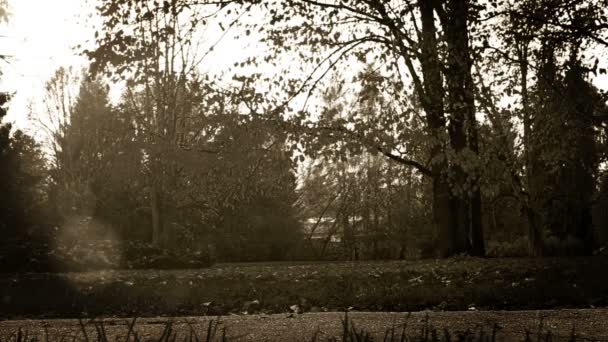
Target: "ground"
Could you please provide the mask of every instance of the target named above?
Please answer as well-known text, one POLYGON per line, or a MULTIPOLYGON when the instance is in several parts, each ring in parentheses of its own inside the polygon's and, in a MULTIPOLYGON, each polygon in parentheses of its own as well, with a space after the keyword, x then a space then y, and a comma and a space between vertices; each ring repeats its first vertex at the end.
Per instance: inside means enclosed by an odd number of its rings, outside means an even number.
POLYGON ((297 304, 306 312, 343 311, 349 308, 362 311, 388 311, 401 312, 427 310, 500 310, 602 307, 608 305, 608 257, 570 258, 522 258, 490 259, 462 257, 444 260, 319 263, 220 264, 204 269, 174 270, 101 271, 57 274, 43 273, 0 274, 0 318, 37 318, 117 317, 225 315, 233 313, 282 313, 291 311, 290 307, 297 304))
MULTIPOLYGON (((40 332, 42 321, 26 321, 22 319, 44 319, 51 323, 49 332, 79 334, 78 321, 48 320, 54 318, 81 318, 87 321, 102 317, 110 334, 125 333, 127 318, 138 317, 137 331, 148 336, 161 333, 169 319, 144 317, 175 317, 177 331, 190 331, 186 321, 191 322, 198 332, 205 331, 211 317, 220 316, 219 332, 225 327, 229 336, 246 336, 248 340, 255 340, 262 334, 272 340, 290 340, 294 337, 309 339, 317 330, 325 337, 340 332, 343 312, 347 311, 356 324, 375 334, 382 334, 393 325, 398 329, 407 314, 391 312, 415 312, 408 321, 408 327, 419 333, 425 318, 443 334, 443 328, 462 331, 485 323, 485 334, 491 333, 494 321, 502 327, 501 334, 508 340, 525 337, 526 328, 536 335, 540 317, 547 316, 543 325, 555 334, 568 335, 575 323, 577 333, 608 339, 608 309, 594 309, 608 306, 608 258, 599 256, 582 258, 511 258, 501 259, 460 257, 443 260, 316 263, 263 263, 219 264, 203 269, 161 270, 114 270, 66 273, 34 273, 0 274, 0 319, 11 319, 0 323, 0 331, 6 336, 20 327, 40 332), (540 309, 563 309, 555 311, 533 311, 540 309)), ((94 326, 89 326, 90 333, 94 333, 94 326)))
MULTIPOLYGON (((570 340, 573 330, 579 340, 608 340, 608 309, 583 309, 579 310, 513 311, 477 311, 394 313, 348 312, 357 329, 364 329, 372 334, 376 340, 383 340, 386 330, 396 326, 395 335, 399 335, 404 324, 407 336, 419 336, 425 326, 438 328, 438 334, 443 335, 445 327, 453 336, 468 329, 478 337, 483 326, 485 336, 491 336, 494 324, 498 322, 497 341, 525 341, 527 330, 532 340, 538 340, 538 331, 542 332, 542 340, 546 340, 547 331, 551 331, 551 341, 570 340)), ((204 341, 210 321, 219 322, 216 336, 221 336, 224 327, 227 337, 240 341, 309 341, 316 332, 322 341, 328 337, 341 335, 344 313, 328 312, 321 313, 258 315, 234 315, 218 317, 204 317, 146 318, 138 319, 133 330, 142 339, 161 336, 168 321, 174 322, 173 329, 178 335, 176 340, 181 340, 193 332, 204 341)), ((5 341, 21 327, 23 332, 27 329, 30 336, 37 335, 42 340, 47 333, 51 340, 71 336, 82 338, 83 334, 78 320, 15 320, 0 322, 0 340, 5 341)), ((113 341, 118 337, 126 337, 131 319, 105 319, 104 328, 109 341, 113 341)), ((92 340, 96 333, 92 323, 82 322, 86 324, 88 337, 92 340)))

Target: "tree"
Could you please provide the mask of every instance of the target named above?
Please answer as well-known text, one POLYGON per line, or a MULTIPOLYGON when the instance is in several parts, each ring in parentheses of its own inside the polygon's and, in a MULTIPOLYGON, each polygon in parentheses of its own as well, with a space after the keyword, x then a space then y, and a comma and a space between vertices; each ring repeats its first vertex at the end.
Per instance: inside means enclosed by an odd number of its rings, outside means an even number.
MULTIPOLYGON (((560 155, 566 151, 572 151, 573 145, 561 144, 566 141, 574 143, 570 138, 577 134, 569 129, 558 128, 564 122, 571 121, 557 113, 564 112, 561 106, 570 107, 571 98, 562 96, 565 90, 557 80, 564 80, 564 70, 570 68, 562 56, 577 55, 582 58, 584 50, 601 45, 605 30, 596 24, 605 16, 605 10, 598 2, 586 1, 578 4, 547 0, 537 1, 508 2, 496 9, 494 17, 498 19, 496 32, 500 38, 498 47, 486 43, 486 48, 491 51, 490 63, 500 63, 494 76, 504 78, 499 82, 493 82, 506 87, 507 91, 517 100, 518 107, 507 109, 511 118, 521 120, 522 132, 522 150, 514 149, 502 153, 502 160, 512 160, 507 165, 511 171, 514 194, 519 200, 528 219, 530 251, 533 255, 543 255, 546 231, 547 203, 551 198, 564 197, 559 194, 564 187, 559 181, 555 186, 545 187, 544 183, 556 169, 548 166, 567 162, 560 155), (510 78, 505 76, 505 66, 515 66, 510 78), (552 94, 557 95, 551 101, 552 94), (521 157, 522 162, 516 162, 521 157)), ((576 143, 579 149, 586 144, 579 141, 583 145, 576 143)), ((586 135, 592 140, 594 133, 586 135)), ((549 214, 555 218, 562 216, 549 214)), ((597 71, 597 62, 593 68, 597 71)))
MULTIPOLYGON (((110 65, 147 81, 138 83, 145 94, 149 133, 175 147, 175 137, 170 127, 153 118, 179 118, 182 112, 160 89, 183 89, 179 72, 170 74, 174 46, 191 46, 196 31, 215 19, 224 28, 238 24, 246 36, 260 36, 269 54, 259 58, 244 60, 240 65, 278 68, 283 57, 296 58, 298 63, 272 75, 234 76, 234 82, 241 86, 225 91, 212 82, 205 83, 206 96, 221 95, 231 99, 201 106, 205 111, 236 112, 263 118, 267 124, 284 131, 304 155, 319 153, 337 158, 358 160, 362 150, 381 155, 405 167, 414 169, 431 183, 432 205, 439 255, 446 256, 462 253, 484 256, 485 250, 482 208, 496 207, 497 201, 509 198, 514 207, 521 207, 527 220, 531 254, 541 255, 548 214, 547 199, 553 196, 563 197, 565 193, 557 190, 546 191, 544 184, 556 184, 570 177, 584 180, 585 195, 566 206, 588 202, 598 163, 591 156, 583 163, 587 172, 571 167, 572 161, 555 156, 548 142, 558 136, 576 146, 576 151, 592 156, 590 141, 595 139, 589 121, 565 113, 589 113, 589 108, 570 100, 564 102, 548 93, 545 99, 540 94, 558 86, 557 80, 567 80, 570 86, 559 88, 564 93, 572 92, 572 84, 584 85, 584 68, 601 73, 597 62, 585 60, 583 52, 598 46, 607 46, 604 1, 565 2, 550 0, 475 2, 463 0, 435 1, 326 1, 306 0, 274 1, 195 1, 137 2, 121 0, 103 2, 104 25, 98 37, 98 48, 89 54, 98 66, 110 65), (371 60, 377 72, 366 70, 367 80, 361 84, 370 97, 380 101, 363 101, 342 116, 325 110, 319 103, 326 89, 327 77, 333 71, 355 74, 371 60), (251 24, 241 18, 252 9, 264 15, 264 20, 251 24), (563 130, 549 113, 558 113, 577 128, 563 130), (558 175, 549 175, 547 165, 561 162, 570 165, 558 167, 558 175), (550 41, 554 51, 543 48, 543 41, 550 41), (134 19, 135 27, 123 23, 126 17, 134 19), (482 115, 489 120, 483 127, 478 120, 482 115), (542 80, 553 73, 556 77, 548 83, 542 80), (166 114, 161 103, 172 103, 166 114), (564 62, 574 54, 579 62, 564 62), (575 109, 557 110, 559 104, 575 109), (415 122, 422 129, 411 129, 415 122), (232 109, 220 108, 228 103, 232 109), (177 24, 185 17, 184 26, 177 24)), ((373 191, 355 203, 368 203, 357 208, 371 228, 374 218, 373 191)), ((150 179, 173 173, 158 166, 150 179)), ((583 222, 583 214, 572 212, 572 222, 583 222)), ((377 182, 376 174, 368 173, 370 183, 377 182)), ((192 131, 205 130, 206 122, 192 131)))
POLYGON ((80 82, 80 76, 77 72, 70 68, 59 67, 55 72, 51 78, 46 82, 42 102, 43 108, 38 108, 30 107, 30 111, 27 116, 33 120, 42 135, 41 137, 49 147, 51 162, 56 169, 63 169, 67 170, 71 165, 67 165, 60 159, 61 147, 66 135, 66 130, 70 123, 71 111, 74 107, 74 103, 76 99, 80 82))
MULTIPOLYGON (((106 1, 99 7, 105 27, 97 36, 98 48, 87 52, 93 63, 94 71, 121 77, 126 80, 127 86, 124 107, 134 117, 137 128, 137 141, 144 155, 142 169, 146 182, 148 205, 153 229, 152 240, 156 245, 166 246, 173 245, 177 234, 173 229, 183 230, 180 223, 190 222, 189 231, 195 224, 208 223, 209 217, 217 217, 225 203, 214 203, 226 195, 243 188, 241 182, 247 180, 234 176, 233 185, 221 176, 218 184, 227 188, 214 188, 210 180, 201 183, 195 175, 216 172, 217 165, 236 167, 225 162, 231 158, 230 147, 236 133, 230 129, 241 130, 234 122, 251 123, 246 116, 234 115, 242 107, 251 105, 250 89, 241 88, 236 95, 228 91, 215 90, 207 75, 200 76, 197 69, 205 55, 198 51, 200 40, 196 35, 211 20, 217 4, 211 4, 208 11, 200 9, 206 7, 203 2, 196 8, 180 1, 158 3, 154 1, 106 1), (180 211, 188 207, 192 216, 186 220, 180 211), (215 193, 200 192, 209 186, 215 193), (134 17, 134 21, 124 22, 124 17, 134 17)), ((260 142, 255 142, 247 152, 260 158, 266 158, 264 154, 254 152, 260 142)), ((243 156, 244 151, 234 151, 243 156)))
POLYGON ((35 225, 45 224, 43 206, 47 204, 46 195, 46 165, 41 153, 40 146, 35 140, 19 130, 11 132, 11 124, 5 124, 0 129, 0 163, 1 167, 0 172, 2 180, 0 187, 3 195, 0 212, 0 227, 8 237, 24 237, 29 229, 35 225))
MULTIPOLYGON (((336 66, 335 57, 353 55, 363 58, 370 50, 389 63, 394 73, 400 64, 405 65, 420 103, 425 112, 428 137, 436 146, 432 149, 431 163, 423 163, 394 153, 390 146, 384 146, 364 137, 364 144, 405 165, 413 166, 434 179, 435 216, 438 229, 441 254, 448 255, 464 252, 483 254, 483 242, 481 225, 479 196, 474 175, 468 176, 473 172, 477 153, 473 97, 470 87, 470 63, 457 61, 469 54, 468 17, 476 14, 475 8, 462 1, 451 1, 446 6, 421 0, 417 5, 398 7, 377 1, 367 1, 355 4, 287 1, 275 4, 263 3, 262 7, 268 8, 270 25, 259 25, 276 52, 298 45, 310 46, 309 61, 321 60, 319 53, 326 48, 337 47, 330 56, 321 61, 336 66), (436 15, 440 20, 450 48, 447 57, 439 53, 443 48, 437 38, 436 15), (345 18, 347 22, 357 22, 360 26, 352 32, 352 37, 340 36, 341 23, 345 18), (293 26, 292 17, 302 18, 309 24, 293 26), (444 98, 443 77, 448 81, 450 96, 444 98), (318 19, 323 20, 327 30, 314 26, 318 19), (411 38, 410 31, 417 33, 418 40, 411 38), (451 72, 444 72, 446 65, 451 65, 451 72), (377 50, 372 51, 371 44, 376 44, 377 50), (465 91, 458 92, 461 85, 465 91), (474 239, 468 239, 469 232, 474 239)), ((128 1, 108 3, 103 9, 108 18, 104 27, 106 35, 100 39, 100 46, 92 56, 113 61, 125 69, 136 56, 133 52, 142 42, 120 30, 120 19, 133 12, 138 23, 144 24, 161 14, 183 15, 198 5, 208 8, 212 3, 191 3, 187 1, 177 1, 151 6, 134 13, 128 1)), ((295 87, 293 82, 284 85, 289 99, 311 88, 308 81, 302 87, 295 87)), ((265 113, 272 115, 282 111, 286 106, 273 104, 265 113)), ((197 24, 206 22, 198 18, 190 21, 197 24)), ((168 30, 168 35, 158 37, 179 37, 168 30)), ((242 11, 252 8, 247 3, 242 11)), ((346 24, 350 29, 356 26, 346 24)), ((316 80, 312 75, 308 80, 316 80)), ((407 98, 400 93, 399 98, 407 98)), ((153 27, 152 32, 160 31, 153 27)))
POLYGON ((561 242, 571 238, 583 245, 577 253, 590 254, 593 248, 593 239, 591 213, 592 198, 595 192, 595 175, 598 163, 596 148, 596 134, 593 123, 593 115, 600 102, 597 92, 587 82, 583 77, 577 49, 572 50, 570 59, 566 62, 564 74, 560 74, 560 67, 556 64, 553 48, 547 47, 545 60, 539 72, 539 82, 536 91, 535 112, 533 117, 532 142, 536 153, 534 169, 543 171, 534 173, 534 186, 544 195, 539 195, 541 222, 546 233, 561 242))
MULTIPOLYGON (((19 130, 13 132, 11 123, 4 123, 3 120, 6 115, 11 96, 8 92, 0 92, 0 192, 2 196, 0 206, 0 228, 9 238, 17 235, 22 237, 28 227, 37 222, 42 201, 41 186, 45 166, 41 156, 39 145, 30 137, 19 130)), ((8 22, 9 16, 8 3, 0 0, 0 21, 8 22)), ((0 56, 4 60, 7 56, 0 56)))
MULTIPOLYGON (((379 64, 388 64, 387 71, 394 77, 396 86, 392 93, 398 99, 409 98, 399 77, 407 75, 411 78, 411 85, 425 115, 427 139, 434 145, 431 149, 430 163, 420 162, 407 155, 397 155, 391 145, 386 145, 358 132, 363 144, 402 164, 415 167, 422 173, 433 178, 434 208, 440 253, 445 256, 464 252, 483 254, 483 241, 480 216, 481 212, 480 196, 475 173, 478 153, 477 131, 471 73, 469 28, 468 18, 477 16, 478 10, 463 1, 453 1, 443 4, 425 1, 402 6, 378 1, 365 1, 353 4, 310 1, 287 1, 273 7, 268 4, 272 25, 265 25, 259 28, 267 33, 269 42, 274 45, 275 51, 290 50, 292 46, 309 46, 309 51, 299 50, 309 62, 320 61, 315 69, 331 68, 338 64, 338 59, 355 56, 361 59, 377 57, 379 64), (294 26, 289 18, 301 17, 308 25, 294 26), (443 54, 444 44, 437 39, 439 34, 446 36, 447 54, 443 54), (330 49, 326 58, 322 59, 319 55, 330 49), (444 79, 446 80, 448 97, 445 96, 444 79), (436 18, 440 21, 442 27, 437 27, 436 18), (403 66, 408 73, 399 73, 403 66)), ((301 86, 298 91, 309 91, 316 86, 317 80, 301 86)), ((315 80, 319 73, 308 78, 315 80)), ((376 113, 380 117, 385 113, 376 113)))
POLYGON ((213 239, 220 257, 229 260, 283 260, 289 257, 297 257, 293 252, 298 245, 301 238, 301 226, 296 214, 296 180, 290 154, 285 146, 285 137, 270 130, 262 122, 252 119, 244 123, 236 117, 232 125, 226 125, 218 136, 224 147, 215 160, 211 159, 211 178, 205 182, 213 181, 217 192, 216 198, 210 198, 217 213, 209 223, 214 229, 213 239))
POLYGON ((125 112, 111 106, 107 86, 101 79, 84 74, 80 83, 78 94, 74 101, 61 138, 57 144, 58 149, 55 154, 56 166, 53 171, 56 187, 57 202, 64 217, 79 216, 90 216, 113 225, 119 232, 137 227, 132 218, 137 215, 136 199, 131 195, 142 191, 143 187, 138 180, 141 175, 140 165, 143 157, 137 146, 135 130, 132 117, 128 117, 125 112))
MULTIPOLYGON (((164 217, 171 208, 171 185, 183 172, 182 162, 199 164, 207 158, 201 154, 217 154, 217 150, 207 148, 205 144, 212 140, 226 113, 234 111, 234 107, 251 105, 251 89, 217 89, 208 75, 199 75, 198 68, 208 53, 201 51, 201 37, 197 36, 205 29, 217 14, 216 8, 223 4, 202 2, 193 7, 183 1, 142 1, 122 0, 118 1, 104 1, 99 8, 103 21, 103 28, 96 37, 98 45, 94 51, 85 51, 91 59, 94 72, 104 72, 126 81, 128 90, 128 102, 126 107, 136 119, 138 130, 138 140, 145 155, 145 173, 151 220, 153 229, 152 237, 153 243, 160 246, 167 245, 172 234, 170 218, 164 217), (135 20, 124 21, 127 16, 135 20)), ((215 45, 211 45, 207 51, 212 50, 215 45)))
MULTIPOLYGON (((383 135, 378 129, 400 114, 385 92, 385 79, 371 66, 367 66, 350 85, 355 87, 357 96, 351 99, 346 96, 351 90, 338 78, 332 78, 332 84, 324 93, 321 114, 308 139, 304 139, 305 147, 312 161, 308 167, 300 191, 303 216, 308 223, 308 245, 318 257, 324 258, 331 240, 340 239, 344 258, 370 258, 374 259, 404 257, 408 249, 422 245, 413 242, 435 234, 424 221, 426 210, 420 206, 428 197, 424 190, 427 183, 410 167, 396 164, 373 151, 362 151, 357 140, 345 133, 338 121, 352 122, 362 131, 369 131, 370 140, 374 138, 386 142, 392 137, 383 135), (321 231, 326 235, 321 246, 317 241, 321 231), (381 109, 385 115, 380 118, 375 114, 381 109), (328 133, 338 134, 338 138, 332 137, 328 133)), ((402 126, 401 134, 409 136, 409 151, 423 159, 428 152, 419 117, 412 115, 407 119, 401 114, 402 126)))

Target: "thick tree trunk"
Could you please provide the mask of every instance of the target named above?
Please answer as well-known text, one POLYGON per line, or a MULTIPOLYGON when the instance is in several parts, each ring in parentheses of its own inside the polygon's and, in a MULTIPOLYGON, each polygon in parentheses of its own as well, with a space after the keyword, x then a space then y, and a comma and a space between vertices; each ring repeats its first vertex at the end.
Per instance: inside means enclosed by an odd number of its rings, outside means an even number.
POLYGON ((463 247, 457 245, 457 239, 454 222, 458 219, 454 217, 452 197, 450 187, 445 180, 445 178, 437 176, 433 181, 433 214, 435 223, 437 227, 437 237, 438 257, 447 257, 462 252, 461 248, 463 247))
POLYGON ((424 79, 424 93, 420 96, 423 107, 425 109, 429 133, 433 142, 430 153, 432 164, 431 169, 433 173, 433 212, 434 220, 437 230, 437 236, 438 256, 445 257, 463 252, 465 248, 460 241, 457 220, 454 209, 459 206, 453 195, 447 179, 448 173, 448 164, 444 153, 445 145, 442 137, 446 130, 446 123, 444 115, 444 90, 440 64, 438 54, 433 2, 426 0, 418 0, 421 13, 422 28, 421 47, 422 56, 420 60, 424 79))
POLYGON ((457 235, 466 237, 463 242, 459 237, 458 242, 470 254, 481 256, 485 255, 485 249, 483 237, 481 198, 478 179, 478 170, 470 167, 477 160, 471 160, 463 152, 468 150, 475 159, 479 155, 477 124, 475 113, 474 87, 471 74, 471 64, 467 21, 469 8, 467 0, 450 0, 447 5, 447 16, 444 21, 448 49, 447 54, 448 66, 446 73, 446 83, 448 87, 448 106, 450 113, 449 133, 451 146, 455 153, 456 157, 452 171, 455 177, 457 191, 452 198, 457 235))

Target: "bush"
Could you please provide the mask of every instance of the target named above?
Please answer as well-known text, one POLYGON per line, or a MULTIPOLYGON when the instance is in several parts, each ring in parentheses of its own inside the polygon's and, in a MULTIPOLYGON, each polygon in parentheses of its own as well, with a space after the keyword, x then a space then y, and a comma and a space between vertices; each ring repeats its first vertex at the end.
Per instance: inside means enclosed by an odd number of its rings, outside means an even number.
POLYGON ((420 251, 420 256, 422 259, 435 258, 439 255, 438 254, 437 245, 435 241, 428 239, 424 240, 422 240, 418 242, 418 247, 420 251))
POLYGON ((45 241, 33 239, 18 239, 5 241, 0 247, 0 272, 10 273, 17 272, 72 272, 117 269, 177 269, 209 267, 214 261, 210 253, 204 250, 191 250, 175 251, 157 248, 148 243, 136 242, 123 242, 114 240, 66 241, 55 239, 45 241))
POLYGON ((547 256, 569 256, 584 255, 585 248, 583 242, 579 239, 569 236, 562 240, 552 235, 545 239, 544 244, 544 254, 547 256))
POLYGON ((213 264, 214 261, 210 251, 206 250, 193 250, 187 249, 180 252, 174 250, 170 250, 158 248, 146 243, 130 242, 123 245, 124 251, 123 268, 136 269, 152 268, 159 269, 171 269, 198 268, 207 267, 213 264))
POLYGON ((491 241, 487 242, 487 256, 492 257, 522 257, 528 255, 528 239, 524 237, 520 237, 511 242, 503 241, 491 241))

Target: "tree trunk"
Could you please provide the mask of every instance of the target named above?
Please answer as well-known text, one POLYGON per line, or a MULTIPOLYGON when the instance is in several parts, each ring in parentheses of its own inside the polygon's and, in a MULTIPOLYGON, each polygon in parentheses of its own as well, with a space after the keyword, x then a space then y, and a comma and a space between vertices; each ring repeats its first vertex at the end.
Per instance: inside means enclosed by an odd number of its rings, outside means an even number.
POLYGON ((447 5, 447 16, 444 21, 448 49, 447 53, 448 65, 446 73, 446 83, 448 87, 448 106, 450 113, 449 133, 451 146, 455 153, 456 159, 452 170, 456 181, 456 192, 453 191, 452 201, 456 219, 456 231, 459 236, 458 243, 467 252, 473 255, 481 256, 485 255, 485 249, 483 237, 481 198, 478 179, 478 170, 474 167, 479 154, 477 124, 475 113, 474 87, 471 74, 471 64, 467 21, 469 8, 467 0, 450 0, 447 5), (472 152, 472 161, 468 155, 463 153, 467 150, 472 152), (464 234, 464 240, 459 237, 464 234))
POLYGON ((476 190, 473 195, 471 206, 471 216, 472 220, 471 225, 471 242, 472 244, 471 255, 476 256, 485 256, 486 252, 485 249, 485 245, 483 228, 482 215, 482 211, 481 194, 479 190, 476 190))
POLYGON ((534 209, 530 207, 529 203, 525 205, 525 211, 528 219, 529 227, 529 244, 528 246, 530 255, 538 257, 543 255, 543 243, 541 234, 539 220, 539 216, 534 209))
POLYGON ((457 240, 454 222, 456 222, 452 205, 453 205, 451 192, 449 184, 446 182, 444 177, 436 176, 433 181, 433 214, 435 223, 437 227, 437 238, 438 256, 444 258, 462 252, 456 242, 457 240))
POLYGON ((418 4, 420 8, 422 25, 421 48, 421 56, 420 60, 424 82, 424 93, 420 95, 421 102, 426 114, 429 133, 433 142, 430 152, 431 164, 431 169, 433 173, 433 214, 436 227, 436 235, 438 250, 438 256, 445 257, 460 253, 465 251, 464 246, 460 243, 457 220, 454 209, 459 206, 453 195, 447 179, 448 171, 448 165, 444 151, 445 146, 442 137, 446 130, 446 123, 444 113, 444 90, 438 54, 433 2, 426 0, 419 0, 418 4))
POLYGON ((152 219, 152 244, 157 247, 161 247, 162 243, 163 233, 163 229, 161 213, 161 200, 159 192, 156 183, 151 187, 150 198, 151 202, 150 203, 151 207, 152 219))
POLYGON ((524 208, 528 221, 528 248, 530 256, 540 256, 543 254, 542 237, 538 220, 538 216, 535 210, 536 195, 536 191, 533 185, 533 164, 531 161, 532 151, 531 138, 532 124, 528 91, 527 79, 528 71, 528 43, 524 41, 520 43, 521 45, 519 53, 521 80, 520 80, 523 114, 523 137, 525 177, 527 188, 527 197, 524 201, 524 208))

